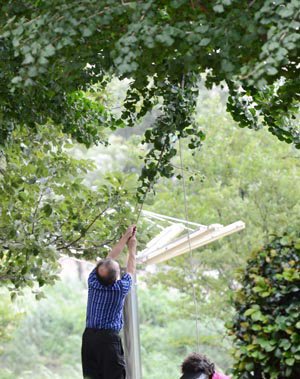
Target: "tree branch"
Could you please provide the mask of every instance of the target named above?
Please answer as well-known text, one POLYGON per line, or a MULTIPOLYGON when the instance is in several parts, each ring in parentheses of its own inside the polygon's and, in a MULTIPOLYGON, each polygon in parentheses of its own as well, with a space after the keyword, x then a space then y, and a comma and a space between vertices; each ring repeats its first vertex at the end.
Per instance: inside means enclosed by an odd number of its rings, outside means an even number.
POLYGON ((256 1, 257 0, 254 0, 250 1, 250 2, 247 8, 249 9, 253 6, 256 1))
POLYGON ((7 274, 3 274, 1 275, 0 273, 0 282, 3 281, 11 280, 11 281, 17 276, 7 274))
POLYGON ((64 246, 57 248, 57 250, 61 250, 66 249, 70 247, 79 241, 87 232, 98 219, 109 209, 110 205, 108 205, 103 211, 96 216, 84 230, 84 232, 82 232, 78 238, 64 246))

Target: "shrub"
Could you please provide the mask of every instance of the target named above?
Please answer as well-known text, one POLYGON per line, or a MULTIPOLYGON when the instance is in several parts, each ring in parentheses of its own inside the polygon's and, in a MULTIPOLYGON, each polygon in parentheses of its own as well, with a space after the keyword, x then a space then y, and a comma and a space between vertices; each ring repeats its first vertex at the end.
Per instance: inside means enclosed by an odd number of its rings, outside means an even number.
POLYGON ((253 258, 248 260, 246 270, 242 278, 242 288, 238 291, 235 301, 236 312, 233 322, 228 326, 229 334, 233 335, 235 348, 234 355, 236 362, 233 371, 234 376, 239 379, 248 379, 252 378, 259 379, 300 379, 300 244, 300 233, 294 231, 286 233, 282 237, 277 236, 268 244, 255 253, 253 258))

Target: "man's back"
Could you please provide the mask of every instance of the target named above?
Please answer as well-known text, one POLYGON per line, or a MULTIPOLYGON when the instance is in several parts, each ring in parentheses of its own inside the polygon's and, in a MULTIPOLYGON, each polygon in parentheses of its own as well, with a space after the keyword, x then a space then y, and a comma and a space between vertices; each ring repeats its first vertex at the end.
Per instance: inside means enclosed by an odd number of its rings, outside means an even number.
POLYGON ((87 307, 86 328, 111 329, 119 332, 123 325, 123 317, 122 312, 125 298, 131 287, 132 281, 131 276, 127 273, 123 275, 121 279, 110 285, 104 285, 100 282, 95 269, 89 274, 88 285, 88 300, 87 307))

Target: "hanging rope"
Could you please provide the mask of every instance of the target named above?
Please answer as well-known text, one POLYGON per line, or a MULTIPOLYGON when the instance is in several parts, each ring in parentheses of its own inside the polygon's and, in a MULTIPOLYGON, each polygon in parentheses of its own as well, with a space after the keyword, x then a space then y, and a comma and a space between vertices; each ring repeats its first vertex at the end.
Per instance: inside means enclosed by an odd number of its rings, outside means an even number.
MULTIPOLYGON (((197 350, 199 353, 200 349, 199 335, 198 304, 196 294, 195 284, 194 283, 195 275, 195 271, 193 267, 193 256, 190 238, 190 231, 188 228, 188 234, 189 254, 190 266, 192 282, 192 289, 193 299, 196 316, 195 320, 196 332, 196 344, 197 350)), ((186 188, 184 172, 183 167, 183 160, 182 153, 181 140, 179 139, 180 164, 182 180, 182 185, 184 197, 184 201, 185 221, 189 223, 188 216, 188 210, 187 201, 186 188)))

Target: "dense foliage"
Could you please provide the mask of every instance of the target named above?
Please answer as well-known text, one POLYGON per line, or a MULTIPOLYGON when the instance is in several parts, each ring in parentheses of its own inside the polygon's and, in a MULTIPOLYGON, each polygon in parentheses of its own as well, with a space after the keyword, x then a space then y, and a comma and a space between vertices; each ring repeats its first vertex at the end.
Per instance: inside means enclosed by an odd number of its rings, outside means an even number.
MULTIPOLYGON (((47 298, 37 302, 32 294, 27 292, 14 303, 14 311, 10 308, 6 309, 12 319, 17 309, 23 309, 23 316, 18 322, 9 342, 0 337, 0 341, 3 349, 0 353, 0 379, 26 378, 69 379, 82 377, 81 372, 80 352, 81 336, 84 328, 86 297, 85 289, 74 271, 72 280, 68 279, 50 287, 45 288, 47 298)), ((9 299, 9 293, 3 289, 1 289, 1 309, 9 299)))
POLYGON ((0 49, 2 58, 0 62, 0 86, 1 141, 9 139, 11 132, 19 123, 33 129, 36 124, 46 124, 50 118, 66 132, 87 145, 101 140, 98 130, 98 125, 108 125, 114 127, 123 122, 132 126, 136 119, 144 116, 159 99, 163 99, 162 112, 153 126, 145 135, 145 140, 153 146, 145 160, 146 164, 141 176, 140 199, 158 173, 169 178, 173 170, 168 160, 176 154, 174 143, 178 138, 190 136, 189 148, 197 149, 205 135, 193 121, 192 113, 197 95, 197 83, 200 73, 206 72, 206 87, 225 82, 230 90, 228 109, 242 127, 258 128, 263 124, 280 139, 300 147, 299 130, 294 122, 299 106, 299 0, 263 0, 255 1, 225 0, 203 1, 181 0, 149 0, 145 1, 89 0, 81 1, 35 0, 19 2, 10 0, 2 3, 0 15, 0 49), (114 121, 104 108, 90 96, 85 96, 82 90, 94 91, 92 85, 96 83, 103 89, 111 76, 126 77, 131 79, 121 118, 118 122, 114 121))
POLYGON ((107 251, 109 245, 119 237, 125 225, 130 223, 132 215, 132 206, 130 202, 133 196, 124 188, 121 176, 104 176, 96 182, 92 188, 87 186, 83 179, 86 173, 94 167, 91 161, 74 159, 67 153, 68 141, 65 135, 49 125, 37 129, 37 133, 27 129, 14 130, 11 137, 13 143, 6 147, 1 158, 0 173, 0 196, 1 202, 0 225, 0 282, 12 283, 12 295, 24 286, 33 286, 35 281, 41 286, 54 281, 59 268, 58 259, 61 254, 83 256, 87 259, 94 259, 107 251))
POLYGON ((257 251, 254 257, 249 260, 242 282, 243 286, 237 295, 235 304, 237 312, 230 330, 234 337, 236 349, 235 357, 236 361, 234 371, 235 377, 242 379, 257 378, 274 379, 299 378, 300 370, 300 321, 299 317, 300 307, 300 232, 289 232, 274 238, 269 244, 257 251))

